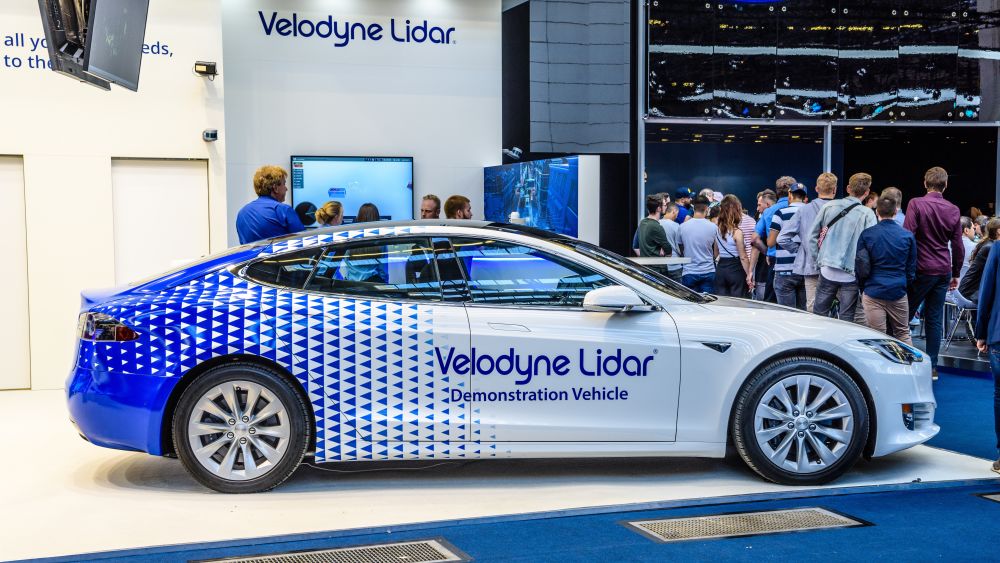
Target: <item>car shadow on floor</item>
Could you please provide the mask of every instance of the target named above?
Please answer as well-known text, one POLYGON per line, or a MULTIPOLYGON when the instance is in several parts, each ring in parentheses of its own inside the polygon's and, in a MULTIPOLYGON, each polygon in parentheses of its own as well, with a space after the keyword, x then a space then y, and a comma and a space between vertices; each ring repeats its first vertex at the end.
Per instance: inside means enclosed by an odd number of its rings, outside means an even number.
MULTIPOLYGON (((633 483, 637 486, 664 483, 677 480, 694 481, 710 478, 717 483, 730 481, 739 482, 759 478, 737 459, 665 458, 622 458, 588 459, 561 458, 557 459, 516 459, 347 462, 312 465, 308 459, 289 479, 269 494, 292 494, 322 491, 407 489, 504 488, 546 487, 566 483, 577 485, 633 483)), ((120 454, 114 459, 81 466, 74 476, 80 486, 143 490, 199 493, 210 492, 189 476, 179 460, 136 454, 120 454)))
MULTIPOLYGON (((428 492, 485 489, 500 490, 509 489, 521 491, 535 489, 550 491, 561 486, 590 487, 687 487, 696 496, 716 496, 718 489, 751 487, 758 490, 795 490, 766 482, 745 466, 739 458, 729 457, 724 459, 685 458, 519 459, 347 462, 312 465, 307 461, 284 483, 267 494, 284 495, 327 493, 404 492, 420 489, 428 492)), ((118 454, 114 458, 81 466, 74 476, 80 487, 154 491, 199 494, 212 493, 188 475, 179 460, 138 454, 118 454)), ((870 461, 862 460, 846 475, 835 482, 833 486, 855 486, 883 482, 907 483, 920 481, 921 472, 906 452, 870 461)))

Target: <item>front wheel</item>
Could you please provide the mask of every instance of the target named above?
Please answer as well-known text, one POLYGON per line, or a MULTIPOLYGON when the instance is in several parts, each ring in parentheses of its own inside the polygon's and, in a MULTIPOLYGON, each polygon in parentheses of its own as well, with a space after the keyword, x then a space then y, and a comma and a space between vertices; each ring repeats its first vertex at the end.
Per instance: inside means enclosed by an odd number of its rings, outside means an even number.
POLYGON ((306 420, 308 411, 299 394, 283 377, 269 369, 255 364, 240 362, 214 368, 203 374, 183 393, 174 414, 172 425, 175 450, 185 467, 194 478, 207 487, 224 493, 249 493, 266 491, 280 484, 292 474, 302 460, 310 440, 312 425, 306 420))
POLYGON ((806 357, 795 357, 777 361, 768 365, 749 379, 737 396, 731 431, 736 450, 750 468, 768 480, 785 485, 817 485, 829 482, 841 476, 860 458, 869 433, 869 413, 862 393, 858 386, 843 370, 824 360, 806 357))

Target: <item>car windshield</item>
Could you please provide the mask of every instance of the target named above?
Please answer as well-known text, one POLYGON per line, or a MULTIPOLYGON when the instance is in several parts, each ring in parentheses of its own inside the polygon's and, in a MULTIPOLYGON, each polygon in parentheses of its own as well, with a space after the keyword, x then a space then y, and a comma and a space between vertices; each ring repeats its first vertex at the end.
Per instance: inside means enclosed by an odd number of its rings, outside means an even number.
POLYGON ((576 239, 566 237, 550 238, 551 242, 563 245, 600 262, 636 280, 651 286, 659 291, 681 299, 697 303, 706 303, 716 300, 714 296, 695 292, 651 269, 637 264, 622 256, 592 244, 576 239))

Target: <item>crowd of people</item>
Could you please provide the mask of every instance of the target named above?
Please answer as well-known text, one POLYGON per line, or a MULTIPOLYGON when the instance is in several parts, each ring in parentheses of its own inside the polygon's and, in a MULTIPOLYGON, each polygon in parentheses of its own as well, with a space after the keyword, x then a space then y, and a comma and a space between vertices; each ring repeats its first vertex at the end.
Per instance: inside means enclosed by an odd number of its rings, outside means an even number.
MULTIPOLYGON (((236 219, 236 229, 241 245, 305 230, 305 226, 291 206, 284 204, 288 189, 287 183, 288 173, 284 168, 274 165, 265 165, 256 170, 253 179, 253 188, 258 198, 245 205, 239 212, 236 219)), ((338 201, 328 201, 316 210, 315 216, 317 227, 331 227, 343 224, 345 216, 343 204, 338 201)), ((445 216, 449 219, 469 220, 473 218, 471 202, 466 196, 452 194, 444 203, 445 216)), ((432 193, 421 198, 420 219, 439 219, 442 206, 440 198, 432 193)), ((381 216, 375 203, 368 202, 361 205, 352 222, 380 221, 381 216)))
MULTIPOLYGON (((688 260, 660 267, 662 273, 693 290, 725 296, 759 299, 865 325, 912 345, 910 329, 914 323, 924 323, 927 353, 935 380, 944 328, 945 302, 977 312, 974 339, 980 353, 988 353, 996 383, 995 406, 999 452, 1000 448, 1000 252, 990 252, 1000 234, 1000 218, 991 218, 972 208, 969 216, 962 216, 958 207, 944 198, 949 176, 941 166, 926 171, 923 179, 924 195, 910 199, 904 214, 901 191, 893 186, 875 192, 871 175, 857 172, 848 179, 845 198, 836 199, 839 178, 828 172, 817 177, 812 200, 806 187, 788 175, 777 179, 774 190, 766 189, 757 194, 756 220, 749 215, 736 197, 705 188, 695 196, 688 188, 679 189, 672 200, 666 192, 646 197, 646 216, 641 222, 633 240, 633 251, 640 257, 682 257, 688 260)), ((992 467, 1000 473, 1000 459, 992 467)))
POLYGON ((757 194, 756 220, 749 215, 737 197, 704 188, 696 196, 686 187, 675 192, 673 201, 664 193, 647 196, 647 217, 642 220, 634 238, 634 252, 641 257, 681 256, 690 260, 666 266, 661 271, 694 291, 758 299, 867 325, 910 343, 909 324, 919 310, 927 327, 927 352, 935 369, 943 328, 942 312, 946 300, 974 309, 990 246, 1000 232, 1000 219, 961 217, 958 207, 943 198, 948 176, 944 169, 934 166, 924 176, 926 195, 912 199, 904 215, 901 190, 891 187, 875 192, 870 174, 856 173, 847 180, 846 196, 837 200, 838 178, 832 173, 823 173, 815 180, 815 198, 810 199, 808 188, 788 175, 777 179, 774 190, 766 189, 757 194))

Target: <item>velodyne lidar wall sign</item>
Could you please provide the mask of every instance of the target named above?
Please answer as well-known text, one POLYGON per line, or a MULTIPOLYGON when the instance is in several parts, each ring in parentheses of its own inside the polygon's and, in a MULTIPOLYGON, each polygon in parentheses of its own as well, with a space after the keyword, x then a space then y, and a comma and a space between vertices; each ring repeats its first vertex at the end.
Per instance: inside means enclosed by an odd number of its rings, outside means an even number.
POLYGON ((268 13, 257 11, 263 33, 269 37, 286 37, 330 41, 334 47, 346 47, 359 42, 374 42, 391 41, 407 44, 424 44, 447 45, 454 44, 456 28, 436 25, 429 20, 416 18, 391 18, 385 23, 353 21, 337 19, 332 15, 316 18, 301 16, 296 12, 284 14, 274 11, 268 13))

